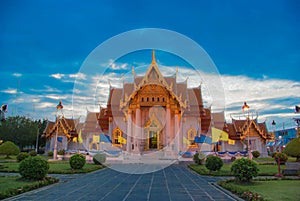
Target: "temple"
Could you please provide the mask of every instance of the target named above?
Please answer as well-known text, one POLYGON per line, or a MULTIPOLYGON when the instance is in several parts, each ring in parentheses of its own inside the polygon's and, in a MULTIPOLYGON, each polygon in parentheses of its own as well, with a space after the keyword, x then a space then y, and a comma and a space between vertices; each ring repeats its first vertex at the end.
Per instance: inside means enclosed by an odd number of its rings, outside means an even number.
POLYGON ((55 132, 63 138, 62 144, 64 149, 107 150, 118 150, 132 154, 144 154, 159 151, 167 152, 175 156, 183 152, 208 151, 221 152, 241 152, 246 150, 249 145, 251 150, 257 150, 263 155, 267 155, 266 142, 272 138, 268 133, 265 123, 258 123, 256 119, 245 118, 244 120, 240 120, 232 119, 232 123, 226 123, 224 115, 224 112, 216 113, 211 113, 211 108, 205 108, 203 104, 201 86, 199 82, 199 87, 189 88, 186 80, 182 82, 177 82, 177 69, 175 74, 171 76, 163 76, 156 62, 155 53, 153 50, 152 55, 152 60, 144 76, 137 76, 133 67, 132 70, 133 82, 125 82, 124 79, 122 88, 117 88, 110 85, 109 91, 109 95, 106 108, 100 108, 99 112, 89 112, 84 123, 80 123, 76 120, 61 118, 55 122, 49 122, 45 132, 48 142, 48 150, 52 150, 54 141, 55 132), (232 143, 227 140, 219 143, 211 142, 212 134, 212 127, 225 132, 228 134, 228 138, 232 143), (81 140, 80 145, 76 145, 78 140, 80 136, 81 140))

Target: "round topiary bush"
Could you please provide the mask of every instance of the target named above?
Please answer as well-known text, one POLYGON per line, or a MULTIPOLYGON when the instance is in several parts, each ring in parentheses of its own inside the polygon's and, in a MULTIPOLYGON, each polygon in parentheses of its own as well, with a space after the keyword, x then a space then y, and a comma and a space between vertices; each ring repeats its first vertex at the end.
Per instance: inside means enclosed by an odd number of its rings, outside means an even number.
POLYGON ((260 156, 260 152, 258 151, 253 151, 252 154, 254 158, 258 158, 260 156))
POLYGON ((70 156, 69 162, 72 169, 82 169, 86 162, 85 156, 84 156, 81 154, 77 154, 73 155, 71 158, 70 156))
POLYGON ((231 171, 237 180, 241 182, 249 182, 253 179, 252 178, 257 176, 258 174, 259 168, 258 170, 257 164, 255 161, 245 158, 240 158, 242 159, 237 159, 233 164, 231 168, 231 171))
POLYGON ((205 166, 207 166, 205 167, 211 171, 219 171, 223 165, 223 162, 221 158, 217 156, 208 156, 206 160, 205 166))
POLYGON ((202 152, 197 153, 199 152, 196 153, 194 154, 193 159, 196 164, 203 165, 206 159, 206 155, 202 152))
POLYGON ((296 138, 292 140, 286 145, 286 146, 284 150, 284 153, 288 155, 288 156, 295 157, 298 162, 300 162, 300 138, 296 138))
POLYGON ((53 152, 51 151, 50 150, 47 154, 47 156, 52 157, 53 157, 53 152))
POLYGON ((31 150, 29 153, 30 156, 37 156, 37 152, 35 150, 31 150))
POLYGON ((106 160, 106 155, 102 153, 98 153, 93 156, 93 160, 94 164, 99 165, 104 165, 104 164, 106 160))
POLYGON ((19 147, 12 142, 11 141, 7 141, 0 145, 0 154, 6 155, 6 158, 9 159, 10 157, 10 155, 17 155, 21 152, 20 151, 19 147))
POLYGON ((279 159, 280 164, 283 165, 287 162, 288 158, 288 156, 286 154, 278 152, 276 152, 274 156, 274 159, 277 164, 279 159))
POLYGON ((47 174, 49 169, 49 165, 47 161, 41 157, 37 156, 38 157, 29 157, 20 162, 19 168, 19 172, 24 179, 31 180, 41 180, 45 178, 47 174))
POLYGON ((18 162, 20 162, 25 159, 29 157, 30 155, 26 152, 22 152, 18 154, 17 157, 16 156, 18 162))

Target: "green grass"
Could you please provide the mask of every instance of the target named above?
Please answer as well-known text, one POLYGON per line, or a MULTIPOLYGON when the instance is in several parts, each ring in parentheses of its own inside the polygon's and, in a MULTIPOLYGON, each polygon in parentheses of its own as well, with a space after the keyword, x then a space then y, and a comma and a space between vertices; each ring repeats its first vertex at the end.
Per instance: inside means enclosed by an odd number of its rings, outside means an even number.
MULTIPOLYGON (((220 171, 214 171, 210 173, 208 169, 204 166, 206 165, 200 165, 192 164, 188 166, 189 168, 202 175, 222 176, 232 176, 230 169, 231 169, 231 164, 224 164, 221 169, 220 171)), ((273 176, 277 173, 278 173, 277 165, 258 165, 259 171, 259 176, 273 176)), ((281 165, 281 169, 283 169, 286 167, 283 165, 281 165)))
POLYGON ((0 199, 2 199, 20 194, 28 191, 42 187, 48 185, 55 183, 59 181, 58 179, 48 177, 41 181, 25 181, 20 178, 22 177, 14 177, 0 176, 0 199))
POLYGON ((299 200, 300 194, 300 180, 276 180, 258 181, 254 180, 251 184, 246 184, 236 183, 233 181, 222 181, 218 183, 222 186, 222 187, 234 192, 234 193, 241 194, 241 192, 250 191, 253 193, 256 193, 263 197, 266 200, 291 201, 295 201, 299 200))
MULTIPOLYGON (((69 161, 51 161, 50 163, 49 161, 50 168, 48 172, 48 173, 63 174, 85 173, 91 172, 96 170, 104 168, 105 166, 98 165, 92 164, 85 164, 85 165, 82 169, 76 170, 72 170, 69 164, 69 161)), ((0 172, 18 172, 19 163, 17 162, 3 162, 5 163, 0 163, 0 172)))

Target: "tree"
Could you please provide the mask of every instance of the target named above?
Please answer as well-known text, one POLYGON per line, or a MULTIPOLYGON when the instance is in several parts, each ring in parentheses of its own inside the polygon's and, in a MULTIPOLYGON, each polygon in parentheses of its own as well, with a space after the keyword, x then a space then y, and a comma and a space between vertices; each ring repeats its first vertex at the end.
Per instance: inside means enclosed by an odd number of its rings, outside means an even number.
POLYGON ((0 154, 2 154, 6 155, 6 158, 11 158, 8 156, 13 155, 17 155, 21 152, 20 151, 19 147, 14 144, 13 142, 8 141, 0 145, 0 154))
POLYGON ((296 157, 298 162, 300 162, 300 138, 296 138, 292 140, 291 140, 286 146, 284 150, 284 153, 288 155, 288 156, 295 157, 296 157))
POLYGON ((37 135, 38 129, 39 127, 38 139, 39 137, 39 146, 44 146, 45 144, 44 140, 45 141, 46 140, 41 137, 47 123, 45 120, 41 121, 43 123, 39 124, 39 122, 23 116, 14 116, 12 117, 8 117, 5 122, 2 123, 2 126, 0 126, 0 139, 4 140, 5 141, 11 141, 18 145, 21 150, 26 146, 35 146, 36 144, 37 135))

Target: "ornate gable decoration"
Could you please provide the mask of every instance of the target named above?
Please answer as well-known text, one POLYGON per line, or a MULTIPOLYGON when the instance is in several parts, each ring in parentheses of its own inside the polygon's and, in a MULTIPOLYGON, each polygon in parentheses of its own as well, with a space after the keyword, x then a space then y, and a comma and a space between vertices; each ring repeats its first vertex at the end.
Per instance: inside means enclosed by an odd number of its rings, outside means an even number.
POLYGON ((120 100, 120 107, 121 109, 127 106, 131 99, 135 97, 138 92, 144 85, 153 84, 159 85, 166 88, 169 92, 171 96, 176 98, 182 108, 186 108, 187 107, 187 103, 185 102, 184 104, 181 100, 181 97, 178 97, 173 91, 173 83, 172 83, 169 85, 161 73, 156 63, 154 49, 152 52, 152 61, 145 75, 142 80, 138 83, 137 84, 134 80, 134 91, 129 97, 126 93, 124 101, 120 100))

